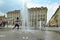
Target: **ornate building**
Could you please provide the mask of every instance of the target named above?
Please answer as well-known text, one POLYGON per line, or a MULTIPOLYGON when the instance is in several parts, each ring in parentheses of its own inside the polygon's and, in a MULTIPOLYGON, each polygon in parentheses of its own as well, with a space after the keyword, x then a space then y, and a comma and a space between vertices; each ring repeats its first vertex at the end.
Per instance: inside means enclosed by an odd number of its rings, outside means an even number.
MULTIPOLYGON (((42 24, 41 22, 42 26, 45 26, 47 19, 47 8, 45 7, 39 7, 41 8, 37 7, 35 8, 29 8, 28 11, 29 15, 29 19, 30 27, 35 27, 35 28, 40 26, 40 21, 42 21, 42 24)), ((9 24, 12 24, 12 22, 15 18, 16 20, 16 17, 19 17, 21 21, 20 22, 22 22, 21 18, 21 14, 20 10, 14 10, 16 11, 11 11, 7 13, 7 19, 9 22, 9 24)), ((21 23, 21 24, 22 24, 23 23, 21 23)))
POLYGON ((59 6, 54 14, 51 18, 49 22, 49 26, 60 27, 60 6, 59 6), (52 19, 54 19, 52 20, 52 19), (54 20, 54 21, 53 21, 54 20))
POLYGON ((7 12, 7 20, 9 24, 13 24, 13 22, 18 16, 20 20, 20 24, 22 24, 21 21, 20 10, 15 10, 13 11, 7 12))
POLYGON ((35 7, 37 8, 30 8, 29 10, 30 22, 30 26, 33 27, 37 27, 37 29, 40 25, 40 21, 42 21, 42 24, 41 22, 42 26, 45 26, 47 19, 47 8, 45 7, 40 7, 42 8, 35 7))
POLYGON ((2 21, 6 19, 6 17, 4 16, 0 16, 0 21, 2 21))

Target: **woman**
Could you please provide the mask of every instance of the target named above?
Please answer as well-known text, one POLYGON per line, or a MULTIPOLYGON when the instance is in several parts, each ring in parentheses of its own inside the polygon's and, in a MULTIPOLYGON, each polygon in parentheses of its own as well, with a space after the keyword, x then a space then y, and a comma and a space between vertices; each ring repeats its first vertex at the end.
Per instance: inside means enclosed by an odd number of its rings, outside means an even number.
POLYGON ((13 29, 17 27, 18 30, 19 28, 19 19, 18 16, 14 22, 14 26, 15 25, 13 28, 13 29))

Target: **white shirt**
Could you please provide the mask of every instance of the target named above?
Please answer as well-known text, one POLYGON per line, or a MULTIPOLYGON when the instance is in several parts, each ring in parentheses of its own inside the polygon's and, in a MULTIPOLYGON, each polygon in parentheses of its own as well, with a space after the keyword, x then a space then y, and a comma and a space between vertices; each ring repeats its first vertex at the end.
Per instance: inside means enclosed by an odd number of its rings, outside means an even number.
POLYGON ((14 23, 15 24, 19 24, 21 22, 19 20, 15 20, 14 23))

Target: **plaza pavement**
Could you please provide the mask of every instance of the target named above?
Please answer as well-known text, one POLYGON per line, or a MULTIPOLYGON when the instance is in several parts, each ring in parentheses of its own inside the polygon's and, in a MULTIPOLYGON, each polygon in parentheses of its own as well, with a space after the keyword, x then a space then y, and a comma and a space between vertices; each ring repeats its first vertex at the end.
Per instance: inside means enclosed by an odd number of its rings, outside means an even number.
MULTIPOLYGON (((41 27, 40 29, 36 29, 36 30, 40 30, 51 31, 56 31, 60 32, 60 27, 41 27)), ((8 25, 7 27, 7 24, 4 28, 4 29, 8 29, 8 30, 13 28, 15 26, 13 25, 8 25)), ((34 27, 31 27, 31 29, 35 30, 34 27)), ((20 26, 20 28, 23 28, 21 26, 20 26)), ((21 30, 21 29, 20 29, 20 30, 21 30)))
POLYGON ((60 27, 41 27, 40 29, 34 30, 29 30, 31 31, 27 30, 27 31, 19 29, 19 30, 14 29, 14 30, 11 29, 15 26, 10 25, 8 26, 7 26, 4 28, 0 29, 0 40, 60 40, 60 34, 57 33, 60 32, 59 29, 60 31, 60 27))

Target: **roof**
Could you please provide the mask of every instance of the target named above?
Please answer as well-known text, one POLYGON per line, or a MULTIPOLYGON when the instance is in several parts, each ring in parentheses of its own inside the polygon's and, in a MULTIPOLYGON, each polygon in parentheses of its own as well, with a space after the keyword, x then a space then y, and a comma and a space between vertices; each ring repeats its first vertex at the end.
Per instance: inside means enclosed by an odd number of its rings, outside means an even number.
POLYGON ((34 7, 36 8, 33 7, 28 9, 29 10, 34 10, 39 9, 37 10, 46 9, 47 11, 47 7, 34 7))
MULTIPOLYGON (((47 10, 47 7, 36 7, 34 8, 33 6, 32 8, 28 8, 28 10, 38 10, 36 9, 40 10, 44 9, 47 10)), ((20 12, 20 10, 13 10, 15 11, 10 11, 6 13, 8 14, 9 13, 20 12)))
POLYGON ((9 13, 20 12, 20 10, 13 10, 15 11, 10 11, 6 13, 8 14, 9 13))
POLYGON ((0 16, 0 18, 5 18, 5 16, 0 16))

